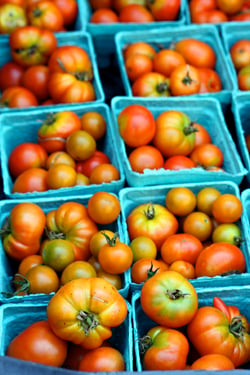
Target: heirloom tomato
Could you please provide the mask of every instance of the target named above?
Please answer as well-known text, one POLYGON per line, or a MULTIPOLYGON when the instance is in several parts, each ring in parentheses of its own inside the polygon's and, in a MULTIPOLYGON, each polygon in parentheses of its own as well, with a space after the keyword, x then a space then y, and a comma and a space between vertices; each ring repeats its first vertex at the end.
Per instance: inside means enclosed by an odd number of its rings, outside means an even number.
POLYGON ((127 315, 127 305, 124 299, 115 288, 108 281, 98 278, 76 279, 71 281, 60 288, 50 300, 47 307, 47 316, 49 324, 52 330, 58 337, 82 346, 87 349, 93 349, 101 346, 104 341, 112 336, 112 327, 116 327, 122 324, 127 315))
POLYGON ((176 19, 180 10, 181 0, 150 0, 146 2, 153 16, 156 21, 172 21, 176 19))
POLYGON ((47 241, 43 247, 42 252, 43 263, 54 269, 56 272, 60 272, 64 270, 68 265, 74 261, 75 255, 74 247, 72 243, 66 240, 62 239, 56 239, 47 241))
POLYGON ((191 234, 196 237, 202 242, 208 240, 212 233, 213 228, 213 224, 211 219, 206 213, 197 211, 196 211, 189 213, 184 219, 183 224, 183 232, 189 234, 191 234))
POLYGON ((218 370, 232 370, 236 369, 232 361, 227 357, 223 355, 219 354, 208 354, 199 358, 194 362, 192 363, 191 368, 193 370, 207 370, 211 371, 218 370))
POLYGON ((10 34, 17 28, 26 26, 28 22, 25 11, 21 6, 13 4, 8 3, 6 4, 0 5, 0 34, 10 34))
POLYGON ((12 61, 9 61, 1 66, 0 71, 0 90, 3 91, 9 87, 14 86, 21 86, 21 79, 25 69, 18 64, 12 61))
POLYGON ((126 219, 129 236, 131 241, 139 236, 145 236, 150 238, 154 241, 156 245, 158 250, 160 250, 161 245, 167 237, 177 232, 178 228, 178 221, 176 218, 167 208, 160 204, 145 203, 137 206, 130 212, 126 219))
POLYGON ((70 166, 74 168, 74 169, 76 168, 76 164, 73 158, 67 153, 63 151, 55 151, 49 155, 46 161, 46 169, 48 169, 53 166, 56 165, 61 164, 65 164, 70 166))
POLYGON ((124 6, 131 4, 139 4, 143 6, 146 6, 146 1, 148 0, 113 0, 112 5, 113 8, 119 13, 124 6))
POLYGON ((155 134, 153 139, 153 143, 158 150, 166 157, 177 155, 182 155, 186 156, 191 153, 194 147, 195 139, 195 134, 196 130, 188 116, 184 113, 180 111, 173 110, 169 110, 163 112, 159 114, 156 120, 156 129, 155 134))
POLYGON ((239 247, 227 242, 218 242, 212 244, 204 249, 199 255, 196 262, 195 269, 197 277, 206 276, 213 277, 217 275, 225 275, 233 273, 241 273, 245 272, 246 262, 243 254, 239 247))
POLYGON ((94 168, 101 164, 106 164, 111 163, 111 162, 108 156, 103 152, 99 150, 95 150, 92 156, 89 158, 85 160, 77 161, 76 166, 76 171, 79 173, 81 173, 88 177, 90 177, 91 174, 94 168))
POLYGON ((191 0, 189 3, 189 7, 191 19, 192 23, 200 23, 200 17, 202 17, 206 12, 215 10, 216 8, 216 0, 191 0))
POLYGON ((201 144, 210 143, 212 143, 211 137, 208 131, 204 126, 200 124, 195 122, 193 125, 194 126, 196 130, 195 135, 195 147, 201 144))
POLYGON ((189 279, 193 279, 196 277, 195 272, 195 268, 193 264, 189 262, 182 260, 177 260, 170 264, 169 269, 170 270, 178 272, 186 278, 189 279))
POLYGON ((213 203, 221 194, 219 190, 215 188, 211 187, 206 187, 204 188, 203 188, 198 192, 196 196, 197 202, 197 210, 205 213, 210 216, 212 216, 212 207, 213 203))
POLYGON ((216 296, 213 302, 213 306, 206 306, 200 307, 192 321, 188 324, 187 331, 188 337, 195 348, 201 356, 209 354, 219 354, 224 355, 232 361, 237 368, 249 361, 250 339, 248 321, 240 312, 236 306, 227 306, 222 300, 218 305, 216 296))
POLYGON ((176 42, 174 45, 174 49, 181 54, 184 58, 187 64, 191 64, 193 66, 197 68, 207 68, 214 69, 216 62, 216 55, 212 47, 207 43, 201 40, 193 38, 186 38, 176 42))
POLYGON ((98 272, 97 270, 97 276, 107 281, 114 286, 117 290, 122 289, 122 280, 121 276, 122 275, 109 273, 103 270, 99 270, 98 272))
POLYGON ((13 31, 10 36, 9 41, 11 52, 12 57, 14 61, 22 66, 27 67, 34 65, 46 64, 50 56, 57 46, 57 40, 54 34, 49 30, 43 29, 30 25, 29 26, 21 27, 13 31))
POLYGON ((41 168, 31 168, 27 169, 18 176, 14 182, 12 188, 12 193, 17 193, 38 192, 43 192, 48 190, 48 183, 47 181, 48 171, 41 168))
POLYGON ((130 246, 133 253, 133 261, 135 262, 140 259, 150 258, 151 259, 155 259, 157 255, 157 249, 155 244, 153 240, 152 241, 149 237, 143 236, 139 236, 134 239, 130 242, 130 246))
POLYGON ((57 238, 61 238, 65 239, 69 241, 74 244, 75 250, 75 260, 87 260, 91 255, 89 247, 90 240, 93 235, 98 231, 97 225, 90 219, 87 212, 87 208, 83 205, 77 202, 66 202, 56 209, 49 212, 46 217, 46 224, 48 236, 49 239, 57 238))
POLYGON ((199 92, 200 84, 200 78, 199 69, 191 65, 185 64, 186 65, 181 65, 174 69, 170 75, 169 86, 170 91, 173 96, 177 96, 197 94, 199 92))
POLYGON ((117 349, 107 346, 103 346, 92 350, 85 354, 80 362, 78 370, 88 372, 108 372, 125 371, 126 366, 125 361, 121 353, 117 349))
POLYGON ((231 223, 225 223, 223 224, 219 224, 213 231, 212 236, 212 240, 214 243, 217 242, 228 242, 239 247, 243 241, 243 239, 241 235, 241 231, 238 225, 231 223))
POLYGON ((56 189, 68 187, 72 187, 76 185, 77 175, 76 171, 75 170, 72 166, 65 164, 57 164, 50 167, 47 173, 47 181, 48 189, 56 189))
POLYGON ((169 78, 164 75, 157 72, 149 72, 142 75, 141 75, 133 82, 132 87, 131 86, 133 96, 146 97, 167 97, 171 95, 169 88, 169 78))
POLYGON ((143 310, 148 317, 158 324, 171 328, 178 328, 187 324, 192 320, 196 313, 198 308, 198 299, 196 291, 192 284, 183 276, 178 272, 166 270, 168 271, 159 273, 148 279, 141 288, 141 305, 143 310))
POLYGON ((58 367, 62 366, 67 355, 67 342, 57 337, 52 331, 49 326, 48 322, 44 320, 45 321, 38 321, 31 324, 15 337, 9 344, 6 351, 7 356, 16 358, 22 360, 38 363, 45 365, 58 367))
POLYGON ((229 15, 233 15, 241 11, 243 4, 244 0, 216 0, 217 7, 224 12, 229 15))
POLYGON ((146 169, 156 170, 164 167, 164 159, 161 153, 156 147, 149 145, 144 145, 146 146, 141 146, 136 148, 129 154, 128 159, 132 170, 139 173, 144 173, 145 168, 146 169))
POLYGON ((8 161, 8 166, 10 174, 15 178, 21 174, 21 173, 30 168, 44 168, 48 157, 46 150, 41 146, 35 143, 30 142, 26 142, 18 145, 12 150, 9 156, 8 161))
POLYGON ((38 254, 33 254, 35 255, 29 255, 22 259, 19 264, 17 273, 23 275, 21 276, 25 276, 29 270, 33 267, 38 266, 36 265, 41 265, 43 262, 42 256, 38 254))
POLYGON ((4 249, 9 256, 17 260, 21 260, 29 255, 35 254, 39 251, 40 245, 40 240, 42 235, 45 228, 45 215, 41 208, 37 205, 33 203, 24 202, 18 204, 11 210, 10 215, 7 222, 2 229, 3 231, 3 245, 4 249))
POLYGON ((8 88, 2 93, 2 94, 0 98, 0 108, 2 107, 15 108, 25 108, 38 105, 38 101, 34 94, 29 90, 23 87, 19 86, 12 86, 8 88))
POLYGON ((118 218, 121 209, 120 202, 117 196, 111 193, 103 191, 101 191, 93 194, 90 198, 88 202, 87 207, 88 214, 92 220, 96 223, 105 225, 114 222, 118 218))
POLYGON ((184 370, 186 366, 186 363, 189 350, 189 344, 187 339, 184 334, 174 329, 168 328, 161 326, 157 326, 152 328, 148 331, 144 337, 140 338, 140 352, 142 359, 144 369, 148 371, 184 370))
POLYGON ((134 55, 135 54, 144 54, 151 58, 152 60, 156 53, 157 53, 154 47, 150 44, 146 42, 142 41, 137 41, 126 46, 124 50, 123 51, 124 60, 125 60, 130 56, 134 55))
POLYGON ((32 4, 28 7, 27 12, 27 16, 30 24, 39 28, 44 29, 50 30, 54 32, 60 31, 62 29, 64 21, 62 13, 55 3, 49 0, 42 0, 32 4))
POLYGON ((131 281, 137 284, 140 284, 144 282, 153 276, 158 273, 163 272, 168 270, 168 265, 160 260, 147 258, 143 258, 136 261, 131 268, 131 281))

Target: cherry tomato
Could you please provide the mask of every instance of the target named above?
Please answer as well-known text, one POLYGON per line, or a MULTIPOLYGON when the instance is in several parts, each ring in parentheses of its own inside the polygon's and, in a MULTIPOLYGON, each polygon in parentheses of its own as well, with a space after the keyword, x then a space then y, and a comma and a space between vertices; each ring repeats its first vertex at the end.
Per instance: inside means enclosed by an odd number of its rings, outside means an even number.
POLYGON ((111 193, 102 191, 103 192, 97 192, 92 195, 89 200, 87 206, 88 213, 93 221, 99 224, 109 224, 115 221, 118 217, 120 213, 121 208, 119 200, 117 196, 111 193))
POLYGON ((180 216, 185 216, 194 211, 197 202, 196 201, 196 197, 194 193, 193 193, 191 189, 183 187, 177 187, 171 189, 167 192, 165 200, 166 206, 170 212, 171 212, 175 215, 180 216))
POLYGON ((0 89, 2 92, 6 89, 13 86, 21 86, 21 79, 24 72, 24 68, 18 64, 12 61, 9 61, 1 66, 0 71, 0 89))
POLYGON ((15 193, 39 192, 47 191, 48 189, 48 183, 47 181, 48 171, 45 170, 41 168, 29 168, 20 174, 16 179, 13 184, 12 188, 12 192, 15 193))
POLYGON ((156 170, 164 167, 164 159, 161 153, 156 147, 150 145, 146 145, 144 146, 140 146, 136 148, 129 154, 128 159, 132 170, 139 173, 144 173, 145 168, 146 169, 151 169, 156 170))
POLYGON ((113 181, 118 181, 120 178, 120 173, 116 166, 113 165, 109 163, 102 163, 98 165, 91 171, 91 173, 89 178, 91 184, 98 184, 109 183, 113 181))
POLYGON ((125 365, 125 361, 122 355, 118 350, 111 347, 99 347, 101 348, 94 349, 85 354, 81 361, 79 365, 79 371, 91 371, 98 372, 102 371, 106 372, 115 371, 125 371, 126 366, 125 365))

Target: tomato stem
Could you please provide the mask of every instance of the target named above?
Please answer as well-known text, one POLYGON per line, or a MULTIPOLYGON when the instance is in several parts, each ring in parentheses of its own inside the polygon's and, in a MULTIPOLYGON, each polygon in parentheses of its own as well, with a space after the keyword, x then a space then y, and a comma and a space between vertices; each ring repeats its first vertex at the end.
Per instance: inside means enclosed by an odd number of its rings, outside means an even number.
POLYGON ((147 210, 144 210, 144 213, 149 220, 153 219, 155 216, 155 209, 153 205, 151 203, 147 208, 147 210))
POLYGON ((183 84, 187 85, 191 85, 193 81, 194 82, 197 82, 191 78, 189 69, 189 65, 187 65, 187 72, 186 76, 182 79, 183 84))
POLYGON ((92 78, 92 73, 88 71, 74 72, 72 72, 66 69, 65 65, 63 63, 60 59, 57 59, 57 61, 60 67, 65 73, 72 74, 77 80, 84 81, 90 81, 93 77, 92 78))
POLYGON ((117 232, 116 231, 111 239, 105 232, 101 232, 102 234, 103 235, 104 235, 109 246, 113 246, 112 247, 116 245, 117 238, 119 238, 119 233, 117 232))
POLYGON ((141 355, 144 355, 147 350, 152 346, 152 340, 150 336, 147 335, 143 336, 143 337, 139 339, 139 350, 141 355))
POLYGON ((196 127, 195 129, 194 123, 195 124, 194 122, 190 122, 190 124, 189 125, 184 127, 183 131, 185 135, 189 135, 196 132, 200 132, 199 131, 196 127))
POLYGON ((189 295, 189 293, 184 293, 178 289, 175 289, 171 291, 169 290, 167 290, 166 293, 169 297, 171 300, 175 300, 180 298, 184 298, 187 295, 189 295))
POLYGON ((12 297, 17 295, 23 292, 27 294, 29 293, 30 287, 30 283, 28 279, 23 275, 16 272, 15 277, 17 277, 20 279, 13 279, 12 283, 17 286, 16 290, 13 292, 2 292, 2 294, 6 297, 12 297))
POLYGON ((245 326, 243 324, 241 316, 236 316, 234 317, 233 317, 229 326, 229 329, 232 334, 236 337, 242 339, 243 339, 244 333, 247 331, 245 326))
POLYGON ((153 264, 151 260, 151 265, 149 269, 147 271, 147 277, 145 281, 149 279, 155 275, 159 269, 159 267, 154 270, 153 269, 153 264))
POLYGON ((96 318, 95 315, 89 312, 81 310, 77 316, 77 318, 81 323, 81 325, 86 335, 88 335, 88 334, 90 330, 95 328, 99 323, 96 318))
POLYGON ((163 82, 157 85, 157 92, 162 93, 163 93, 169 92, 169 84, 168 86, 167 82, 163 82))
POLYGON ((59 239, 66 239, 66 235, 64 233, 60 232, 50 231, 46 226, 45 228, 45 232, 47 236, 50 239, 48 240, 59 239))

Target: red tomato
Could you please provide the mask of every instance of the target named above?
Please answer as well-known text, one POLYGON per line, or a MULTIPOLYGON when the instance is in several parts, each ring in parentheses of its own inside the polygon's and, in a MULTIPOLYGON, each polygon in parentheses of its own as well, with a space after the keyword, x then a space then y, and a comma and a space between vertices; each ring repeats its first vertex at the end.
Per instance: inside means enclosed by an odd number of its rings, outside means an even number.
POLYGON ((200 76, 199 69, 191 65, 180 65, 179 67, 175 68, 172 72, 170 76, 169 86, 171 93, 174 96, 187 95, 197 94, 199 92, 200 86, 200 76))
POLYGON ((205 93, 218 92, 222 90, 222 83, 220 77, 216 71, 212 69, 208 68, 201 68, 199 69, 200 77, 200 86, 199 93, 205 93))
POLYGON ((23 87, 19 86, 12 86, 8 88, 2 93, 2 94, 0 98, 0 105, 4 107, 15 108, 25 108, 34 106, 38 106, 38 102, 34 94, 29 90, 23 87))
POLYGON ((57 7, 58 7, 62 14, 63 18, 63 25, 67 27, 72 25, 76 20, 78 13, 78 4, 76 0, 53 0, 53 1, 57 7))
POLYGON ((196 165, 189 157, 182 155, 173 155, 175 156, 170 157, 166 160, 164 165, 164 169, 171 170, 175 170, 177 171, 182 169, 186 169, 195 168, 196 166, 196 165))
POLYGON ((192 152, 191 151, 190 157, 196 164, 205 168, 210 167, 221 167, 223 164, 224 158, 222 150, 216 145, 211 143, 207 144, 203 144, 196 146, 192 152))
POLYGON ((196 123, 193 124, 196 130, 197 128, 197 130, 195 133, 195 147, 199 145, 204 144, 212 143, 212 140, 210 135, 208 131, 203 125, 196 123))
POLYGON ((8 167, 11 175, 15 178, 21 174, 21 173, 30 168, 44 168, 48 157, 48 155, 44 148, 37 144, 29 142, 25 142, 20 144, 14 148, 11 152, 9 156, 8 163, 8 167))
POLYGON ((89 1, 91 6, 93 10, 101 8, 111 8, 112 6, 112 4, 113 0, 91 0, 89 1))
POLYGON ((76 171, 79 173, 81 173, 88 177, 90 177, 91 174, 94 168, 101 164, 106 164, 111 163, 111 162, 108 156, 103 152, 99 150, 95 150, 92 156, 89 158, 85 160, 81 161, 77 161, 76 166, 76 171))
POLYGON ((12 61, 9 61, 1 66, 0 71, 0 90, 3 91, 8 88, 14 86, 20 86, 21 84, 21 79, 24 72, 24 68, 12 61))
POLYGON ((27 69, 23 74, 21 79, 21 83, 22 85, 33 93, 39 101, 43 101, 47 99, 48 99, 49 95, 48 89, 47 84, 48 86, 49 71, 48 67, 44 65, 35 65, 37 66, 32 66, 27 69))
POLYGON ((125 143, 129 146, 134 148, 140 146, 150 143, 154 136, 156 127, 155 122, 153 115, 149 109, 142 105, 134 104, 126 107, 120 112, 117 118, 118 125, 120 134, 125 143))
POLYGON ((118 16, 112 9, 108 8, 100 8, 96 10, 92 13, 92 14, 89 21, 91 23, 95 23, 100 24, 98 23, 104 24, 108 24, 115 23, 119 22, 118 16))
POLYGON ((80 363, 78 369, 79 371, 102 372, 125 371, 126 368, 125 361, 121 353, 117 349, 110 347, 99 347, 101 348, 94 349, 85 354, 80 363))
POLYGON ((48 0, 41 0, 30 5, 27 10, 27 16, 30 24, 37 27, 55 32, 59 31, 63 28, 64 20, 62 13, 55 3, 48 0))
POLYGON ((124 6, 121 10, 119 14, 119 22, 126 23, 146 23, 153 22, 154 18, 152 14, 148 9, 143 6, 139 4, 130 4, 125 6, 124 6))
POLYGON ((148 6, 155 20, 160 21, 172 21, 176 19, 178 15, 180 9, 181 1, 179 0, 153 0, 148 3, 148 6))
POLYGON ((243 210, 243 206, 240 199, 238 197, 233 194, 225 194, 227 193, 219 195, 213 202, 212 207, 212 214, 215 219, 220 223, 231 223, 235 222, 239 220, 242 214, 243 210))
POLYGON ((20 174, 14 182, 12 189, 12 193, 16 193, 39 192, 47 191, 48 189, 47 177, 48 171, 45 170, 41 168, 29 168, 20 174))
POLYGON ((204 14, 207 11, 212 11, 216 9, 216 0, 191 0, 189 3, 189 7, 191 19, 192 23, 200 23, 199 20, 200 15, 204 14))
POLYGON ((188 279, 193 279, 196 277, 195 273, 195 269, 193 264, 189 262, 182 260, 177 260, 170 264, 169 269, 170 270, 178 272, 183 276, 188 279))
POLYGON ((140 173, 144 173, 145 168, 146 169, 151 169, 156 170, 164 167, 164 159, 160 151, 156 148, 150 145, 145 145, 147 146, 141 146, 136 148, 129 154, 128 159, 131 167, 133 171, 140 173))
POLYGON ((137 284, 140 284, 144 282, 151 277, 158 273, 168 270, 168 266, 167 264, 156 259, 147 258, 143 258, 136 261, 131 268, 131 281, 137 284))
POLYGON ((96 184, 111 183, 112 181, 116 181, 120 180, 120 173, 117 167, 109 163, 101 163, 93 169, 91 173, 89 178, 91 184, 96 184))
POLYGON ((203 19, 201 23, 207 22, 205 23, 220 23, 229 21, 228 16, 222 11, 218 9, 214 9, 214 10, 207 11, 200 15, 203 19))
POLYGON ((168 79, 165 75, 155 72, 148 72, 150 73, 145 73, 139 77, 133 82, 132 87, 131 86, 133 96, 148 97, 161 97, 170 96, 169 83, 169 77, 168 79))
POLYGON ((121 10, 124 6, 131 4, 138 4, 144 6, 146 6, 146 0, 112 0, 112 5, 111 3, 110 7, 112 6, 119 14, 121 10))
POLYGON ((125 66, 128 77, 131 82, 133 82, 143 74, 151 72, 153 69, 153 64, 152 60, 148 55, 144 54, 134 54, 130 56, 125 60, 125 66))

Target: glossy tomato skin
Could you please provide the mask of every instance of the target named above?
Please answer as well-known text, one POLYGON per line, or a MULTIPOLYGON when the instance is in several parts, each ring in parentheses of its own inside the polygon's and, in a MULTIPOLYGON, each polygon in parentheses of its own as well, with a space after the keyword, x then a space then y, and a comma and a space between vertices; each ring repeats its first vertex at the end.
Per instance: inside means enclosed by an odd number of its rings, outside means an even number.
POLYGON ((102 8, 95 10, 92 14, 90 20, 91 23, 94 23, 109 24, 118 22, 118 17, 117 13, 113 10, 108 8, 102 8))
POLYGON ((217 242, 205 248, 199 255, 196 262, 195 269, 197 277, 206 276, 213 277, 217 275, 225 274, 233 272, 237 272, 241 273, 245 272, 246 264, 244 256, 242 252, 239 247, 227 242, 217 242))
POLYGON ((79 371, 91 371, 98 372, 103 371, 107 372, 116 371, 125 371, 126 367, 125 360, 121 353, 117 349, 110 347, 106 346, 102 346, 102 347, 94 349, 86 354, 82 359, 79 365, 79 371))
POLYGON ((43 65, 35 65, 37 66, 32 66, 27 69, 24 73, 21 79, 21 84, 35 95, 39 102, 41 102, 47 100, 49 96, 47 85, 48 83, 49 74, 49 70, 47 66, 43 65))
POLYGON ((201 68, 199 69, 201 85, 200 86, 199 93, 218 92, 222 90, 222 83, 220 77, 216 71, 212 69, 208 68, 201 68))
POLYGON ((145 282, 141 290, 141 305, 143 310, 148 317, 158 324, 171 328, 176 328, 181 327, 187 324, 192 320, 198 309, 198 298, 195 290, 191 283, 187 279, 177 272, 170 270, 157 274, 145 282))
POLYGON ((121 274, 129 269, 132 264, 133 260, 133 255, 132 251, 128 245, 120 241, 116 242, 116 240, 114 240, 115 236, 103 246, 100 250, 98 254, 98 259, 99 263, 103 270, 109 273, 114 274, 121 274))
POLYGON ((205 168, 210 167, 222 167, 224 159, 224 156, 222 151, 217 145, 210 143, 208 144, 203 144, 196 146, 193 150, 190 155, 190 157, 196 164, 205 168))
POLYGON ((11 33, 9 41, 13 60, 22 66, 26 67, 34 65, 42 64, 46 64, 50 56, 57 46, 57 40, 53 33, 49 30, 41 29, 37 27, 29 25, 15 30, 11 33), (36 48, 34 50, 34 44, 36 48))
POLYGON ((175 155, 171 157, 170 157, 165 161, 164 165, 164 169, 171 170, 177 170, 195 168, 196 166, 194 162, 188 157, 183 155, 175 155))
POLYGON ((0 105, 4 107, 13 108, 26 108, 34 106, 38 106, 38 101, 34 94, 29 90, 23 87, 19 86, 11 86, 4 91, 0 99, 0 105))
POLYGON ((127 225, 130 241, 139 236, 146 236, 152 239, 155 243, 158 249, 159 250, 163 242, 168 236, 177 232, 178 228, 178 222, 175 216, 168 210, 162 205, 158 204, 145 203, 137 206, 130 213, 127 218, 127 225))
POLYGON ((127 5, 123 7, 119 13, 119 17, 118 18, 119 22, 126 23, 146 23, 153 22, 154 18, 151 12, 145 7, 140 4, 133 4, 133 3, 127 5))
POLYGON ((185 60, 181 54, 176 51, 169 49, 165 48, 161 50, 154 56, 153 61, 153 70, 166 76, 167 77, 169 77, 172 71, 177 67, 181 65, 185 64, 185 60))
POLYGON ((60 367, 63 363, 66 358, 67 352, 67 342, 57 337, 51 330, 47 321, 39 321, 30 325, 11 341, 6 351, 6 355, 12 357, 19 359, 56 367, 60 367))
POLYGON ((25 276, 28 281, 28 288, 27 293, 30 294, 38 294, 42 293, 45 294, 49 294, 58 290, 59 286, 59 278, 55 270, 48 266, 43 264, 42 264, 31 268, 27 273, 25 276))
POLYGON ((175 43, 175 50, 181 54, 185 59, 187 64, 190 64, 198 68, 209 68, 214 69, 216 62, 216 55, 212 47, 207 43, 203 41, 193 38, 185 38, 175 43))
POLYGON ((0 90, 3 91, 9 87, 14 86, 20 86, 21 84, 21 79, 25 69, 18 64, 12 61, 10 61, 1 66, 0 71, 0 90))
POLYGON ((121 208, 120 202, 117 196, 111 193, 103 191, 101 191, 93 194, 90 198, 88 202, 87 207, 88 214, 92 220, 96 223, 104 225, 110 224, 116 220, 120 214, 121 208))
POLYGON ((133 96, 146 97, 167 97, 171 95, 170 93, 169 86, 169 78, 162 74, 157 72, 152 71, 152 72, 145 73, 138 77, 133 83, 131 88, 132 90, 133 96))
POLYGON ((240 90, 246 91, 250 90, 250 65, 248 65, 243 68, 239 70, 238 75, 238 85, 240 90))
POLYGON ((45 215, 41 208, 37 205, 33 203, 24 202, 16 205, 11 211, 9 219, 9 224, 11 232, 4 235, 3 240, 3 246, 8 255, 17 260, 21 260, 28 255, 36 254, 39 250, 40 246, 40 240, 44 230, 45 226, 45 215))
POLYGON ((141 146, 134 149, 130 154, 128 158, 131 167, 133 171, 140 173, 144 173, 144 170, 147 169, 157 170, 158 169, 163 168, 164 163, 164 159, 160 151, 156 148, 150 145, 144 145, 146 146, 141 146))
POLYGON ((35 192, 43 192, 48 190, 48 186, 47 179, 48 171, 45 170, 41 168, 29 168, 20 174, 16 179, 13 184, 12 189, 12 193, 16 193, 16 192, 20 193, 35 192))
POLYGON ((54 0, 55 5, 58 7, 62 14, 63 18, 63 25, 67 27, 71 26, 76 20, 78 13, 78 4, 76 0, 54 0))
POLYGON ((30 24, 38 27, 42 29, 46 29, 55 32, 59 31, 62 29, 64 22, 63 16, 60 10, 55 3, 48 0, 42 0, 29 6, 27 12, 28 19, 30 24))
POLYGON ((92 349, 97 348, 102 345, 103 341, 109 338, 112 334, 111 327, 119 326, 125 319, 127 314, 127 306, 125 300, 113 286, 105 280, 100 278, 90 278, 86 279, 77 279, 69 282, 60 288, 48 303, 47 312, 48 321, 51 328, 58 337, 82 346, 87 349, 92 349))
POLYGON ((156 21, 172 21, 176 19, 178 15, 180 9, 181 1, 179 0, 170 0, 172 1, 166 0, 154 0, 149 2, 149 8, 153 15, 156 21))

